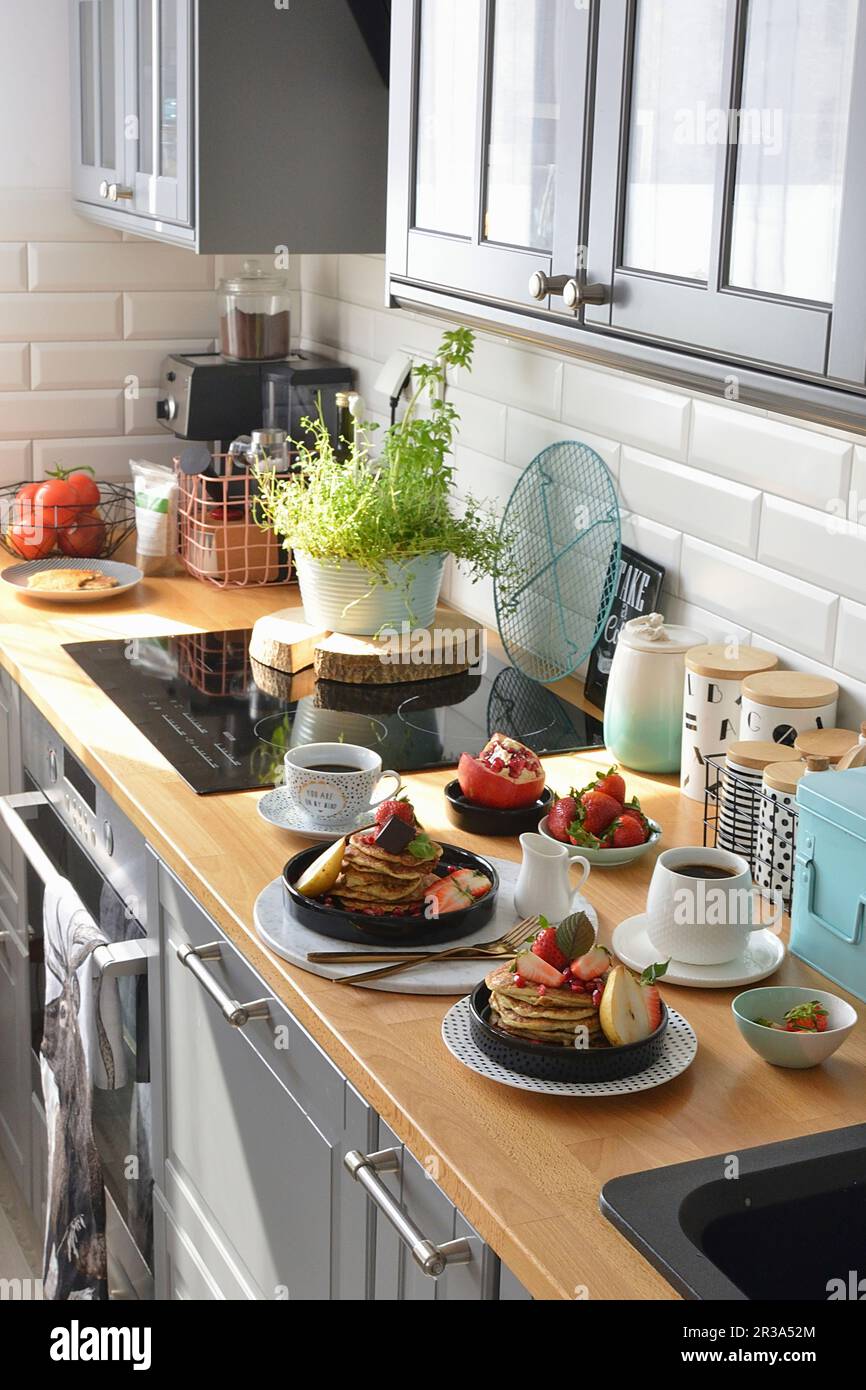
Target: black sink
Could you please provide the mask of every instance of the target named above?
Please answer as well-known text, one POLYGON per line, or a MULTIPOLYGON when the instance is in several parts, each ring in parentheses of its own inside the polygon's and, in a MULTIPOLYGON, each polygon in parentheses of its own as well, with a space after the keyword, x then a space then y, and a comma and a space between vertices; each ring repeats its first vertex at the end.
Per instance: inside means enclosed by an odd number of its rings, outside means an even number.
POLYGON ((689 1299, 826 1301, 840 1279, 847 1288, 851 1270, 866 1280, 866 1124, 621 1177, 607 1183, 601 1193, 601 1211, 680 1293, 689 1299))

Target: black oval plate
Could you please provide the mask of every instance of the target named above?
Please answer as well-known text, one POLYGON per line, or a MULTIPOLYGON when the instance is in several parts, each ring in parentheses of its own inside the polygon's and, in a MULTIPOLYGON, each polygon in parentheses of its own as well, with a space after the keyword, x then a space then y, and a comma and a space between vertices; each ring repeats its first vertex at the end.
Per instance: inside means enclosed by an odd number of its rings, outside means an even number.
POLYGON ((284 907, 288 916, 321 935, 355 944, 388 945, 432 945, 448 942, 474 932, 492 917, 500 877, 491 863, 482 857, 454 846, 444 844, 440 869, 443 864, 450 869, 467 868, 479 871, 490 879, 492 887, 486 896, 464 909, 446 914, 432 922, 422 915, 408 916, 374 917, 329 906, 300 894, 293 885, 322 852, 321 845, 301 851, 286 864, 282 874, 284 907))
POLYGON ((620 1080, 637 1074, 657 1061, 663 1050, 669 1014, 664 1003, 661 1021, 656 1031, 646 1039, 629 1045, 578 1049, 548 1044, 522 1041, 494 1027, 489 1021, 490 990, 482 981, 470 996, 470 1028, 473 1039, 481 1051, 496 1063, 519 1074, 550 1081, 588 1083, 620 1080))
POLYGON ((467 799, 461 791, 459 782, 456 778, 445 787, 447 813, 451 823, 464 832, 492 837, 514 836, 537 830, 541 820, 550 810, 554 794, 549 788, 545 788, 540 798, 527 806, 510 809, 486 807, 467 799))

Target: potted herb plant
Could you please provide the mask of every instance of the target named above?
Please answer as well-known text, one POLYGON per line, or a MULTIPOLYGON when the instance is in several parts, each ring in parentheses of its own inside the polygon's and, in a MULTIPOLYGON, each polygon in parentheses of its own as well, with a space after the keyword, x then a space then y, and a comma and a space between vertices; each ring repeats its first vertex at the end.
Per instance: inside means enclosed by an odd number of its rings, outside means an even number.
POLYGON ((510 571, 510 548, 494 517, 473 498, 457 501, 454 491, 454 468, 451 455, 460 416, 444 398, 447 368, 471 366, 475 338, 467 328, 445 332, 435 362, 414 368, 414 392, 403 420, 385 431, 382 446, 374 462, 368 429, 358 431, 345 461, 338 456, 322 415, 304 422, 308 440, 296 442, 299 469, 291 481, 264 473, 260 479, 259 523, 272 529, 294 553, 306 618, 312 625, 352 634, 372 634, 406 622, 418 628, 432 624, 449 553, 476 578, 503 576, 510 571), (433 397, 427 416, 419 414, 424 395, 433 397))

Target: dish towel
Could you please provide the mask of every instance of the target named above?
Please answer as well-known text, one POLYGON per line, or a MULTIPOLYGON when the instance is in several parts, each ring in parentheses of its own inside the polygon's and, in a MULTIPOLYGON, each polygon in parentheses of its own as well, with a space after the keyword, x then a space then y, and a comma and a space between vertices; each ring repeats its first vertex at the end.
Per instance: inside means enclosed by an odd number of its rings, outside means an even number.
POLYGON ((48 1135, 48 1195, 43 1274, 45 1298, 58 1301, 107 1299, 104 1180, 92 1126, 92 1085, 112 1089, 125 1083, 119 1002, 116 983, 93 973, 92 953, 107 942, 68 881, 60 878, 45 885, 43 916, 45 973, 45 1016, 40 1060, 48 1135))

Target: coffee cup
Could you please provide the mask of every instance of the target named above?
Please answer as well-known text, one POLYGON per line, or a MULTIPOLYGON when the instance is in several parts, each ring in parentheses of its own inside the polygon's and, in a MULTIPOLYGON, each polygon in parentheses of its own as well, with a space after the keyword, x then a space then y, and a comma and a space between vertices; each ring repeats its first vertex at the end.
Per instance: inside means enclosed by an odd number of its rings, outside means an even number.
POLYGON ((402 784, 398 773, 391 770, 383 771, 381 758, 373 751, 361 746, 341 743, 316 743, 289 750, 284 757, 284 782, 294 801, 314 824, 323 826, 349 824, 375 809, 382 801, 398 793, 402 784), (387 778, 394 785, 380 792, 379 787, 387 778))
POLYGON ((778 926, 784 908, 778 902, 773 919, 761 920, 749 862, 731 851, 715 848, 685 848, 667 849, 658 857, 651 882, 647 902, 647 933, 660 958, 701 966, 727 963, 742 956, 752 932, 767 926, 778 926))

